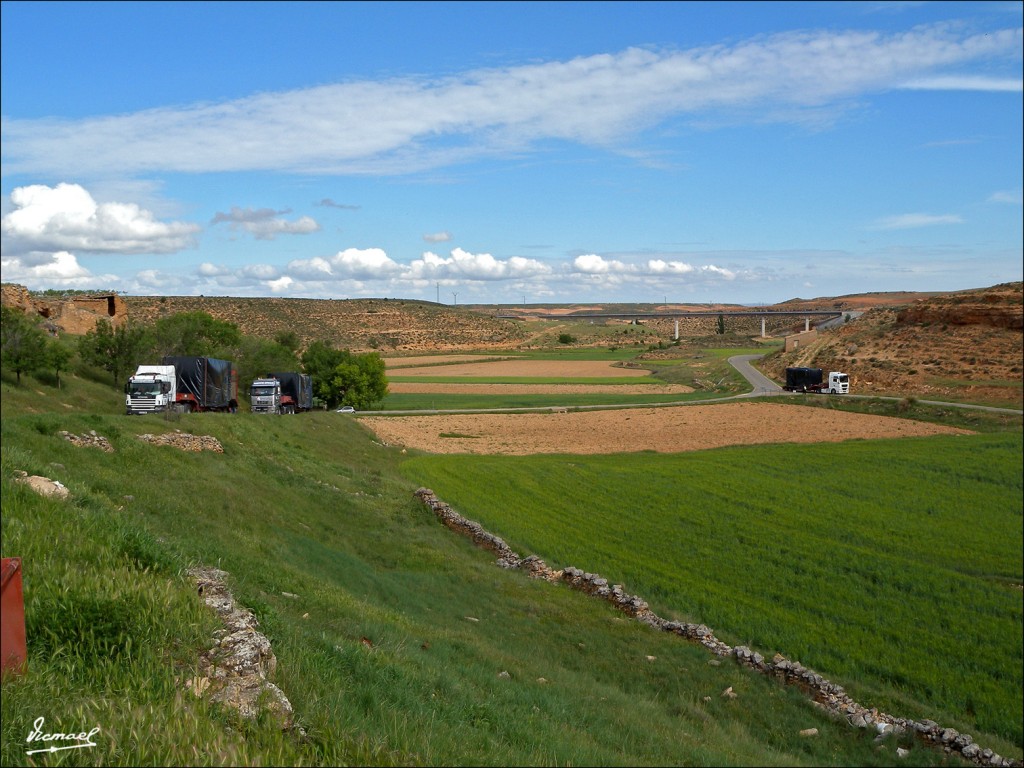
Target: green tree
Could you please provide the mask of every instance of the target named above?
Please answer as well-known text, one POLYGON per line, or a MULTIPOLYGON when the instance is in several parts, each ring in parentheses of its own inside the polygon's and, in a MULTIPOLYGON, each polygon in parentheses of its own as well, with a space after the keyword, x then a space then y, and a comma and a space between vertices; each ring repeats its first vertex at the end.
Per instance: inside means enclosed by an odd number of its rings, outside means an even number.
POLYGON ((34 321, 21 311, 8 307, 2 307, 0 313, 0 365, 8 370, 14 370, 19 384, 22 373, 31 373, 42 367, 46 360, 45 353, 47 342, 45 333, 34 321))
POLYGON ((100 319, 94 328, 79 339, 79 354, 84 362, 98 367, 111 373, 116 386, 142 362, 150 353, 152 342, 148 328, 129 322, 114 328, 108 319, 100 319))
POLYGON ((53 372, 55 376, 58 388, 61 388, 61 380, 60 375, 62 371, 67 370, 68 364, 73 356, 73 351, 63 344, 56 340, 52 340, 47 343, 44 356, 44 361, 42 367, 53 372))
POLYGON ((278 332, 274 337, 274 341, 279 345, 288 349, 293 352, 297 352, 301 345, 301 341, 296 331, 286 331, 278 332))
POLYGON ((369 409, 386 397, 388 390, 385 365, 378 352, 350 355, 349 359, 336 366, 331 384, 338 397, 337 404, 348 405, 360 410, 369 409))
POLYGON ((243 336, 238 349, 237 369, 239 374, 240 389, 246 391, 253 380, 274 371, 300 371, 301 364, 293 350, 279 343, 256 337, 243 336))
POLYGON ((313 377, 314 394, 326 403, 328 408, 335 408, 341 405, 350 405, 359 409, 367 409, 383 399, 388 391, 384 362, 378 353, 353 354, 348 350, 334 349, 324 341, 316 341, 309 346, 302 357, 303 369, 313 377))
POLYGON ((154 356, 158 359, 168 355, 179 356, 200 356, 231 359, 235 357, 242 340, 242 335, 237 325, 226 321, 219 320, 202 311, 179 313, 158 319, 153 325, 152 329, 154 356))
POLYGON ((720 314, 719 313, 717 321, 717 332, 720 336, 725 334, 725 324, 724 315, 720 314))

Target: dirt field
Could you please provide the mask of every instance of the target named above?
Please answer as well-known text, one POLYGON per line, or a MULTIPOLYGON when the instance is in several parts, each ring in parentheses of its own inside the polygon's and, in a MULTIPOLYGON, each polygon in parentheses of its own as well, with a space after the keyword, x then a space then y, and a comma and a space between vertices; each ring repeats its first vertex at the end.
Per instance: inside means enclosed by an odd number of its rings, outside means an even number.
POLYGON ((402 370, 419 366, 435 366, 439 364, 445 364, 465 362, 470 363, 503 358, 500 354, 490 355, 482 354, 478 355, 468 354, 451 354, 449 355, 425 355, 390 357, 382 357, 383 361, 388 370, 402 370))
POLYGON ((631 384, 498 384, 472 383, 447 383, 389 382, 389 391, 393 393, 436 394, 588 394, 680 394, 692 392, 694 388, 683 385, 631 384))
POLYGON ((640 378, 651 375, 648 370, 636 368, 613 367, 610 362, 581 360, 577 361, 505 359, 486 362, 469 362, 394 369, 394 376, 484 377, 488 378, 507 377, 538 377, 571 379, 582 378, 640 378))
POLYGON ((364 417, 359 420, 385 443, 434 453, 498 454, 569 453, 580 454, 646 451, 678 452, 741 444, 839 442, 845 440, 924 436, 940 434, 970 434, 965 430, 895 418, 839 412, 825 409, 760 403, 725 403, 711 406, 681 406, 540 414, 471 414, 395 417, 364 417))

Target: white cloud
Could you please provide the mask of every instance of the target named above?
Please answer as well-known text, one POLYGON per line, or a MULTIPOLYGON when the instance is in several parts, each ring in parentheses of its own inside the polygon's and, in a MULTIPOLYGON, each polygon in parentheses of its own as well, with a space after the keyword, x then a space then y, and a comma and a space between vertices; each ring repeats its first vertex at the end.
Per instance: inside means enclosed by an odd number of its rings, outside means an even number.
POLYGON ((616 260, 607 260, 601 256, 596 254, 588 254, 578 256, 572 261, 572 266, 575 271, 585 274, 596 275, 605 275, 613 273, 619 273, 635 271, 635 268, 620 261, 616 260))
POLYGON ((29 285, 38 290, 67 288, 72 289, 87 289, 98 288, 103 285, 110 289, 121 280, 115 275, 95 275, 78 263, 77 258, 71 253, 64 250, 55 253, 33 252, 0 259, 4 281, 29 285))
POLYGON ((320 230, 319 224, 311 217, 303 216, 294 221, 288 221, 277 217, 289 213, 289 210, 277 211, 270 209, 241 208, 233 206, 229 213, 218 212, 212 220, 211 224, 229 223, 231 230, 243 230, 253 235, 258 240, 272 240, 279 234, 309 234, 320 230))
POLYGON ((156 220, 152 213, 133 203, 97 203, 86 189, 76 184, 61 183, 52 188, 44 185, 17 187, 11 192, 10 199, 13 209, 2 218, 2 247, 5 255, 33 250, 54 252, 63 251, 134 254, 145 253, 171 253, 194 245, 194 235, 201 228, 197 225, 180 222, 165 223, 156 220))
POLYGON ((958 224, 963 223, 963 219, 959 215, 951 214, 936 215, 921 213, 910 213, 881 218, 875 222, 874 228, 886 230, 918 228, 937 225, 958 224))
POLYGON ((426 251, 421 258, 413 261, 404 276, 407 279, 436 280, 440 279, 453 280, 490 281, 526 278, 550 273, 550 268, 542 262, 522 257, 512 257, 506 260, 499 260, 488 253, 474 254, 455 247, 448 258, 426 251))
POLYGON ((197 269, 197 274, 203 277, 217 277, 231 274, 232 270, 227 267, 222 265, 214 265, 204 261, 197 269))
POLYGON ((423 241, 434 243, 441 242, 446 242, 452 240, 452 234, 446 231, 436 233, 423 235, 423 241))
POLYGON ((652 259, 647 262, 647 271, 653 274, 679 275, 692 273, 695 268, 691 265, 684 262, 676 261, 666 261, 662 259, 652 259))
POLYGON ((1024 204, 1024 193, 1020 189, 1015 191, 999 191, 994 193, 988 198, 988 202, 997 203, 1003 203, 1020 206, 1024 204))
POLYGON ((277 279, 269 281, 267 284, 271 291, 275 293, 281 293, 287 291, 294 281, 290 276, 283 276, 277 279))
POLYGON ((288 263, 286 273, 308 280, 342 280, 356 278, 385 278, 401 271, 402 267, 392 260, 382 249, 376 248, 363 249, 348 248, 327 259, 318 257, 306 260, 294 260, 288 263))
POLYGON ((417 78, 348 82, 277 93, 263 93, 229 102, 153 109, 135 113, 73 120, 4 118, 2 151, 5 173, 87 174, 275 170, 318 174, 408 173, 497 152, 520 151, 539 139, 563 139, 603 147, 674 116, 697 121, 727 115, 794 121, 833 119, 848 101, 901 87, 1019 89, 1019 75, 1006 79, 956 70, 991 63, 1018 66, 1023 33, 1019 27, 969 36, 953 25, 935 25, 889 34, 867 31, 785 33, 685 51, 638 49, 514 67, 479 70, 440 79, 417 78))
POLYGON ((974 76, 938 76, 927 78, 922 78, 905 82, 902 87, 908 89, 933 90, 960 90, 1006 92, 1021 92, 1024 88, 1024 81, 1017 79, 1008 79, 974 76))

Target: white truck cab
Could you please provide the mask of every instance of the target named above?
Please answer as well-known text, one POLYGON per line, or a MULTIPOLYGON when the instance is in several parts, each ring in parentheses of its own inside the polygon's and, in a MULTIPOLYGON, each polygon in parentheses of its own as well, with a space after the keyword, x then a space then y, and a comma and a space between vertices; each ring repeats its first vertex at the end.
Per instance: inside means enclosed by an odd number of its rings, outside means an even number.
POLYGON ((140 365, 134 375, 130 377, 126 385, 126 414, 131 415, 141 415, 166 411, 173 407, 176 399, 176 373, 174 365, 140 365))
POLYGON ((823 387, 823 391, 829 394, 849 394, 849 375, 842 372, 829 372, 827 384, 823 387))

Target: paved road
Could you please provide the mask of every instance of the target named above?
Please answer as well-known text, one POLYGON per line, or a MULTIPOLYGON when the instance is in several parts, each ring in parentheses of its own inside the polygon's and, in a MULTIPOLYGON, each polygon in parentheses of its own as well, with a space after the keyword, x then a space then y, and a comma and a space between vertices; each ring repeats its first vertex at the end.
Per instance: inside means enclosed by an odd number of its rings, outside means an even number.
MULTIPOLYGON (((785 391, 777 384, 763 375, 752 366, 751 362, 763 356, 759 354, 731 356, 727 361, 745 378, 752 388, 751 392, 724 399, 732 399, 779 395, 802 395, 802 393, 793 393, 785 391)), ((917 402, 922 404, 943 406, 1009 414, 1024 415, 1024 411, 1020 410, 979 405, 939 401, 924 400, 918 398, 917 402)), ((840 397, 902 401, 903 397, 848 394, 840 397)), ((831 397, 828 395, 819 395, 823 397, 831 397)))
POLYGON ((756 397, 770 395, 789 394, 773 381, 755 369, 750 363, 754 360, 760 359, 764 354, 748 354, 729 357, 728 362, 745 378, 752 388, 751 392, 733 397, 737 398, 756 397))

